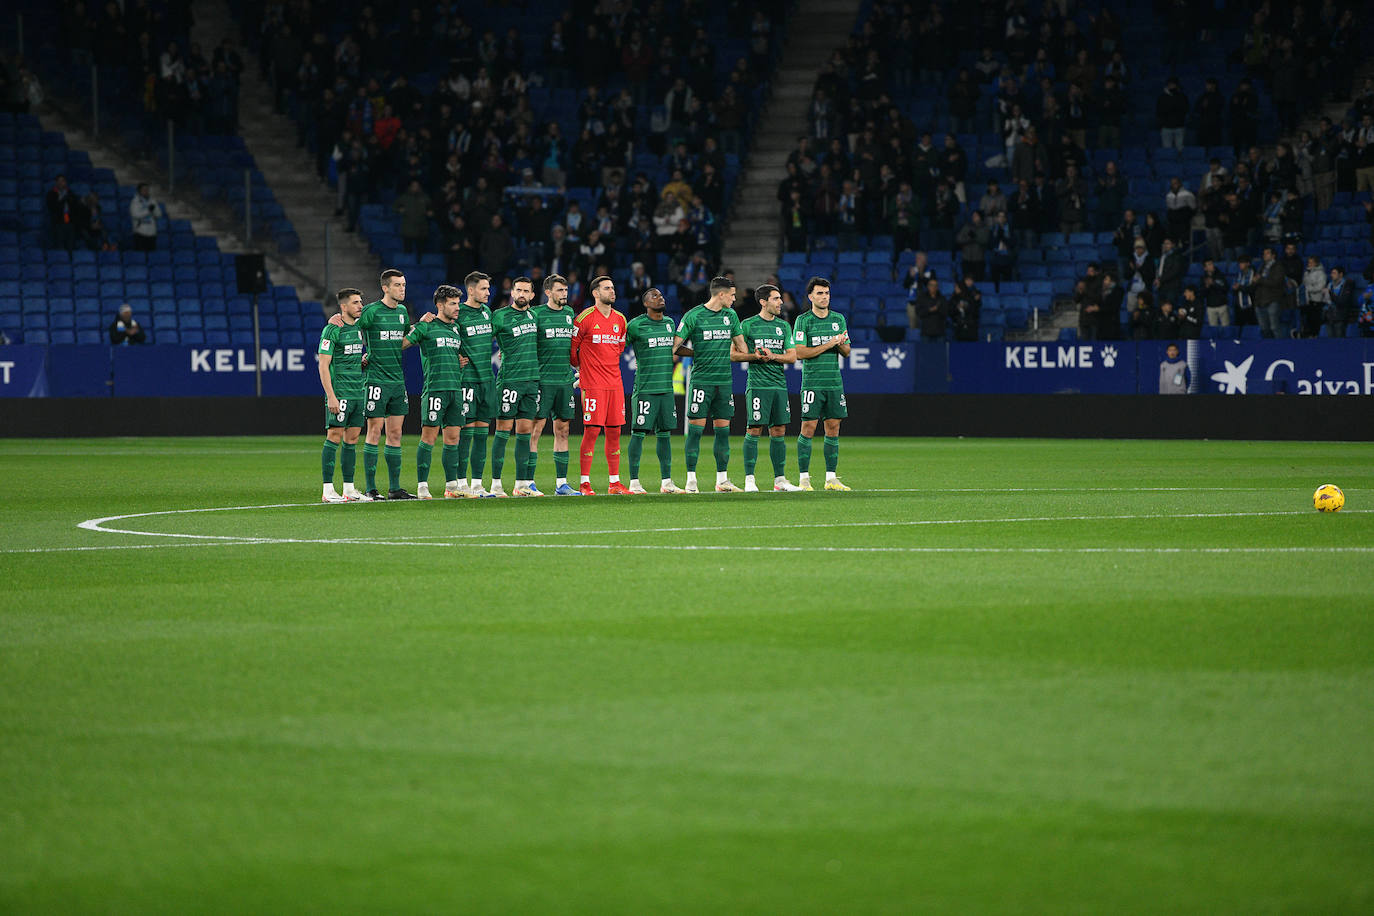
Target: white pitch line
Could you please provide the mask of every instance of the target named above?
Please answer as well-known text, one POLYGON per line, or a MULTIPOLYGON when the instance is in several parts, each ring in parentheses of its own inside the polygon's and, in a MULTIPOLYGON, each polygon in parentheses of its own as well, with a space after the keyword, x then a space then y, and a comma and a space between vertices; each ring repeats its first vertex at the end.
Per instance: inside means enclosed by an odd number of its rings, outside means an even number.
POLYGON ((905 547, 877 546, 873 547, 725 545, 666 544, 662 545, 633 544, 629 545, 508 542, 429 542, 376 540, 360 541, 341 539, 281 539, 260 538, 234 541, 221 540, 192 543, 165 543, 16 549, 0 550, 0 554, 23 554, 164 548, 256 546, 291 544, 400 547, 426 547, 486 549, 651 550, 756 552, 958 554, 1320 554, 1357 554, 1374 553, 1374 546, 1340 546, 1324 547, 1302 546, 1258 547, 1166 547, 1152 548, 1114 547, 956 547, 927 546, 905 547))

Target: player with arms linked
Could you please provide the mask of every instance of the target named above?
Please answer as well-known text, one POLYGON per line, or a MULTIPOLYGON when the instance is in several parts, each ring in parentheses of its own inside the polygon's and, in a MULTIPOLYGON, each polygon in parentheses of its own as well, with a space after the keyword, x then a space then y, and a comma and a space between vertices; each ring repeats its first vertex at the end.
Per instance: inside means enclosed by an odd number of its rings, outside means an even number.
POLYGON ((678 425, 673 387, 674 359, 674 322, 664 314, 665 299, 658 289, 650 288, 642 295, 646 313, 631 320, 628 325, 627 342, 634 352, 636 363, 635 381, 631 398, 632 416, 629 452, 630 476, 629 491, 634 494, 648 493, 639 481, 639 470, 645 437, 651 432, 655 435, 661 478, 660 493, 677 494, 684 492, 672 482, 671 432, 678 425))
POLYGON ((533 479, 538 458, 538 442, 547 420, 552 420, 554 437, 555 496, 579 496, 579 492, 566 482, 569 460, 568 450, 570 422, 576 413, 576 402, 570 358, 571 342, 574 330, 574 317, 568 305, 568 285, 566 279, 556 273, 546 278, 543 284, 546 303, 534 309, 538 330, 539 390, 539 417, 534 425, 530 440, 529 478, 533 479))
POLYGON ((824 458, 826 466, 826 490, 849 491, 837 476, 840 421, 848 415, 839 366, 839 357, 849 355, 850 347, 845 318, 830 309, 830 285, 828 280, 814 276, 808 281, 806 293, 811 309, 799 315, 794 324, 794 337, 797 358, 802 364, 802 382, 801 397, 802 425, 797 447, 801 491, 812 491, 809 469, 813 436, 819 423, 824 423, 824 458))
POLYGON ((596 495, 590 483, 590 470, 596 442, 604 429, 604 448, 609 470, 608 494, 627 496, 630 492, 619 479, 620 434, 624 421, 624 393, 620 359, 625 347, 627 322, 623 314, 613 308, 616 294, 612 278, 602 275, 592 280, 589 286, 595 305, 577 316, 570 352, 570 364, 579 369, 583 398, 584 430, 580 454, 580 493, 584 496, 596 495))
POLYGON ((773 490, 778 491, 795 491, 800 488, 786 480, 786 425, 791 421, 784 367, 797 359, 792 330, 781 317, 782 297, 779 288, 764 284, 754 291, 760 307, 759 314, 744 320, 741 326, 747 350, 748 381, 745 396, 748 421, 744 448, 745 492, 758 492, 754 471, 757 463, 759 439, 764 428, 768 430, 770 459, 775 473, 773 490))
POLYGON ((424 378, 421 411, 421 441, 417 449, 416 463, 418 479, 417 496, 422 499, 431 499, 428 482, 434 445, 442 428, 443 436, 442 464, 445 475, 445 498, 458 498, 458 460, 460 435, 465 419, 465 401, 463 397, 461 356, 462 336, 457 320, 462 301, 460 291, 451 285, 441 285, 434 291, 434 303, 437 313, 434 320, 415 324, 405 338, 404 347, 419 346, 424 378))
POLYGON ((514 428, 516 442, 515 455, 516 471, 512 494, 517 497, 536 497, 544 495, 534 486, 533 473, 529 466, 531 435, 534 423, 540 412, 540 393, 538 347, 538 323, 530 307, 533 299, 533 281, 528 277, 519 277, 512 284, 510 305, 495 312, 493 318, 494 335, 501 354, 501 367, 497 386, 500 393, 496 435, 492 449, 492 493, 497 496, 505 495, 501 479, 506 445, 514 428))
MULTIPOLYGON (((376 474, 379 444, 385 434, 385 455, 389 480, 388 499, 411 499, 416 498, 400 487, 402 425, 408 410, 402 362, 403 339, 413 323, 404 302, 407 281, 402 271, 387 268, 380 276, 382 298, 364 307, 357 324, 366 337, 365 382, 367 427, 363 455, 368 497, 382 499, 376 487, 376 474)), ((342 318, 337 315, 330 318, 330 325, 343 326, 342 318)))
POLYGON ((358 322, 363 309, 361 290, 347 288, 338 291, 337 296, 340 306, 339 324, 327 324, 323 330, 317 351, 319 376, 326 396, 326 439, 322 452, 323 502, 370 501, 371 497, 358 492, 353 484, 356 456, 356 444, 362 431, 365 411, 362 358, 365 344, 358 322), (333 481, 336 459, 342 441, 343 494, 337 493, 333 481))
POLYGON ((729 424, 734 412, 731 362, 743 360, 735 354, 747 354, 738 316, 733 309, 736 293, 735 282, 725 277, 715 277, 710 282, 710 300, 686 312, 674 338, 674 350, 677 355, 693 358, 687 395, 688 424, 685 452, 687 467, 686 493, 698 493, 696 470, 701 441, 708 418, 714 421, 713 451, 717 467, 716 492, 742 492, 726 476, 730 456, 729 424))

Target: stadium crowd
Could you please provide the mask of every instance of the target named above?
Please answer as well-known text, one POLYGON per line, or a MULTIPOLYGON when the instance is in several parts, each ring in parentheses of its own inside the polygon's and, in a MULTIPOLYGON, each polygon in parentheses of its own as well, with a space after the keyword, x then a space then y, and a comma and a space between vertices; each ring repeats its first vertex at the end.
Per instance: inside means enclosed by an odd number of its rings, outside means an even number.
MULTIPOLYGON (((894 264, 903 251, 952 252, 958 276, 932 279, 930 267, 906 270, 909 325, 927 339, 978 339, 977 290, 955 279, 1017 280, 1019 260, 1087 232, 1110 233, 1116 257, 1095 262, 1074 288, 1081 336, 1195 336, 1203 320, 1226 328, 1258 324, 1264 337, 1281 333, 1275 310, 1299 309, 1292 335, 1342 334, 1348 324, 1374 334, 1368 294, 1346 304, 1347 273, 1374 281, 1368 245, 1358 263, 1334 265, 1303 256, 1305 219, 1329 210, 1336 195, 1374 191, 1374 79, 1351 91, 1355 63, 1360 59, 1357 7, 1328 0, 1314 14, 1302 5, 1262 5, 1218 73, 1207 75, 1202 93, 1190 99, 1175 76, 1164 79, 1153 110, 1160 150, 1155 166, 1169 187, 1149 208, 1131 206, 1133 178, 1122 163, 1123 126, 1132 120, 1130 86, 1145 63, 1179 66, 1191 41, 1214 41, 1233 12, 1196 8, 1182 2, 1154 4, 1165 34, 1160 61, 1147 61, 1123 40, 1123 24, 1110 7, 1084 17, 1060 4, 996 6, 934 3, 920 9, 883 3, 821 69, 809 108, 809 134, 798 140, 777 193, 786 248, 795 253, 832 243, 842 252, 873 239, 891 239, 894 264), (1285 140, 1269 146, 1260 139, 1260 88, 1267 92, 1285 140), (939 98, 935 115, 918 123, 902 104, 914 85, 939 98), (1298 131, 1329 100, 1353 103, 1341 124, 1322 116, 1314 128, 1298 131), (1204 173, 1186 173, 1185 140, 1212 153, 1204 173), (996 151, 983 162, 971 161, 961 137, 996 151), (973 66, 958 66, 960 49, 980 48, 973 66), (1191 264, 1207 258, 1206 276, 1185 278, 1191 264)), ((1374 203, 1361 201, 1366 222, 1374 229, 1374 203)))

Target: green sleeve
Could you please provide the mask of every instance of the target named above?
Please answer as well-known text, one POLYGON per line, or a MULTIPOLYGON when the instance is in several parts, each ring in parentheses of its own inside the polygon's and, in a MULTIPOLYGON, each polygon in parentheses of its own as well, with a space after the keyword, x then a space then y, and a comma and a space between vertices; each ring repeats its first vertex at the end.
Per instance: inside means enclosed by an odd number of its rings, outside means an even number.
POLYGON ((729 320, 732 326, 732 337, 742 335, 742 323, 737 313, 731 308, 729 320))
POLYGON ((627 346, 636 342, 639 337, 639 329, 643 326, 638 316, 631 320, 627 326, 626 335, 626 340, 627 346))
POLYGON ((324 355, 333 355, 337 338, 337 333, 338 329, 335 326, 327 324, 322 331, 317 353, 324 355))
POLYGON ((692 332, 695 327, 694 310, 685 315, 674 336, 681 338, 685 343, 690 342, 692 332))
POLYGON ((361 329, 365 330, 369 328, 371 324, 371 317, 374 311, 371 307, 365 307, 362 312, 356 324, 361 329))
POLYGON ((414 345, 419 345, 426 335, 423 332, 424 325, 416 322, 409 330, 404 338, 414 345))

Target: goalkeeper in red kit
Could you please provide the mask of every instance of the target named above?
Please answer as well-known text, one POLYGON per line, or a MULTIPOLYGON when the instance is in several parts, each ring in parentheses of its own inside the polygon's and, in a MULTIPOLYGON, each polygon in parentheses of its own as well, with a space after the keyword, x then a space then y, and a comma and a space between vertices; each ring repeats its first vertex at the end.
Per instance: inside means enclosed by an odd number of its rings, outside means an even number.
POLYGON ((621 428, 624 423, 624 391, 620 360, 626 344, 627 322, 625 316, 613 308, 616 294, 612 278, 602 275, 591 281, 590 288, 595 304, 576 317, 569 361, 578 368, 582 393, 584 429, 580 457, 580 494, 586 496, 595 495, 589 476, 596 440, 604 429, 605 435, 604 449, 609 471, 608 493, 612 495, 628 495, 630 491, 620 481, 619 473, 621 428))

